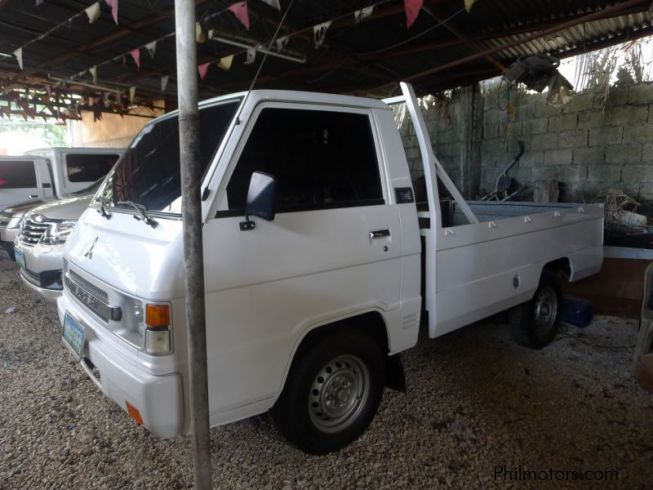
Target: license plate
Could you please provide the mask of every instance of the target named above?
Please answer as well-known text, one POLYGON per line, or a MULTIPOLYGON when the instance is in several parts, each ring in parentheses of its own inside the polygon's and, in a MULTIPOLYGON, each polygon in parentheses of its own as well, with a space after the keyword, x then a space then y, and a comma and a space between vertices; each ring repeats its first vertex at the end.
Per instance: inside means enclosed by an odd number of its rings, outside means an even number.
POLYGON ((77 322, 72 316, 66 313, 64 320, 63 335, 64 341, 70 346, 74 353, 81 357, 83 352, 85 340, 85 328, 77 322))
POLYGON ((23 252, 17 249, 14 250, 15 254, 15 258, 16 262, 20 268, 25 269, 26 269, 26 264, 25 257, 23 252))

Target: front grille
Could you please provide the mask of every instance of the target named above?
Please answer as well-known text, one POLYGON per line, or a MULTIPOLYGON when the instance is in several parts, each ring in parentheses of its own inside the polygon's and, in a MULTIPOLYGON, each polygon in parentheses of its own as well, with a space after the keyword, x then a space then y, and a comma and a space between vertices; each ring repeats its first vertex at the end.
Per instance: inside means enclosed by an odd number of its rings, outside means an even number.
POLYGON ((44 234, 48 229, 50 225, 47 223, 38 223, 31 218, 26 218, 22 225, 19 237, 19 242, 27 246, 33 246, 38 244, 44 234))
POLYGON ((112 309, 108 304, 108 294, 104 291, 82 278, 72 270, 65 274, 65 286, 74 297, 105 322, 108 322, 112 317, 112 309))

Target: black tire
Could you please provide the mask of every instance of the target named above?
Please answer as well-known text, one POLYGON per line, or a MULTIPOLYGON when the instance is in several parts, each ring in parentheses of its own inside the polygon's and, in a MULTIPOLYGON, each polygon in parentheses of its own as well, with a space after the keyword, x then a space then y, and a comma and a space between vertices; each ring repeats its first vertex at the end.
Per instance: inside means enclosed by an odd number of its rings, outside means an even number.
POLYGON ((375 340, 357 329, 318 336, 301 348, 294 360, 283 390, 272 411, 272 415, 282 434, 295 446, 310 454, 319 455, 339 450, 354 441, 365 431, 376 413, 382 397, 385 383, 385 354, 375 340), (333 417, 320 411, 326 412, 331 410, 333 417), (358 385, 365 385, 363 390, 358 389, 358 385), (351 405, 342 408, 340 404, 351 405))
POLYGON ((555 337, 559 327, 560 301, 561 295, 555 275, 549 271, 543 271, 540 282, 533 299, 514 308, 509 311, 509 321, 515 341, 522 346, 534 349, 541 349, 551 343, 555 337))

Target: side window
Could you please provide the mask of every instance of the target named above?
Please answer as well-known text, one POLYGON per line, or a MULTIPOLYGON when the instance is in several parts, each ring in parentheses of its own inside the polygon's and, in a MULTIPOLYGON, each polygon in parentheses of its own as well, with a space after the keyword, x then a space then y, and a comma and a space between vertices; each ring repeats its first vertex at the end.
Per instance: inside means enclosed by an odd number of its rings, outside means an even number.
POLYGON ((35 167, 34 163, 30 161, 4 161, 0 163, 0 190, 4 189, 19 188, 37 188, 37 181, 35 167))
POLYGON ((66 157, 66 167, 69 182, 94 182, 107 174, 119 158, 119 154, 68 154, 66 157))
POLYGON ((227 187, 227 195, 230 211, 244 211, 250 178, 254 170, 272 174, 277 180, 277 212, 375 205, 384 203, 376 151, 369 116, 362 114, 309 110, 267 108, 261 111, 237 164, 227 187))

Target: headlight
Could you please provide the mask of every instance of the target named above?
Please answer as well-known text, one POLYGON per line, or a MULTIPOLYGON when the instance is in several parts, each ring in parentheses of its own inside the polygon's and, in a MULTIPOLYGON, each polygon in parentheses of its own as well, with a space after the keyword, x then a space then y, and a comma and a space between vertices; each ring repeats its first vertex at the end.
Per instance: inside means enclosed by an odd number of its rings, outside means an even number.
POLYGON ((76 221, 65 221, 63 222, 51 224, 45 232, 40 241, 40 243, 51 245, 56 245, 65 243, 76 224, 76 221))
POLYGON ((142 349, 149 354, 167 354, 172 352, 171 319, 170 308, 169 304, 147 303, 133 297, 123 296, 121 302, 122 317, 119 322, 119 327, 113 331, 118 335, 136 347, 142 349))
POLYGON ((10 229, 18 228, 23 218, 23 216, 17 216, 13 215, 9 220, 7 224, 7 228, 10 229))

